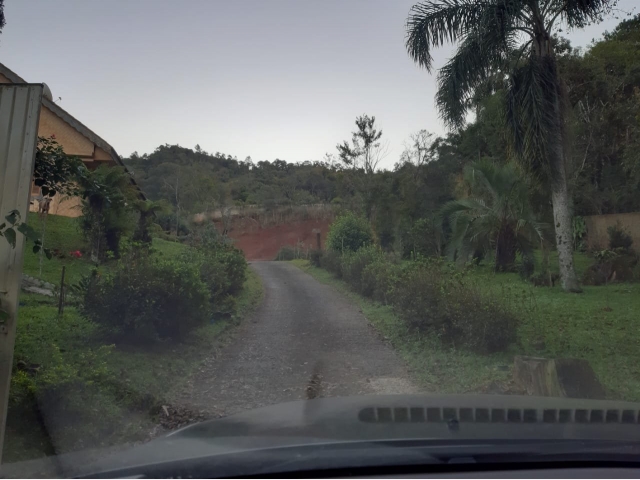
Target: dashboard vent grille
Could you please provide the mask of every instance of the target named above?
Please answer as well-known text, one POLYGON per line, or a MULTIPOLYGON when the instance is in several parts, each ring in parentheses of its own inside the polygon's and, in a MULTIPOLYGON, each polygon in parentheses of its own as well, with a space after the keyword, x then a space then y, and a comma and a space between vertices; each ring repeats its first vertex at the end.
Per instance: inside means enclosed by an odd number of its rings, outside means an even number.
POLYGON ((360 410, 358 417, 360 421, 367 423, 437 423, 448 422, 453 420, 466 423, 616 423, 635 424, 640 422, 639 412, 635 410, 575 409, 525 409, 474 408, 463 407, 459 408, 447 407, 368 407, 360 410))

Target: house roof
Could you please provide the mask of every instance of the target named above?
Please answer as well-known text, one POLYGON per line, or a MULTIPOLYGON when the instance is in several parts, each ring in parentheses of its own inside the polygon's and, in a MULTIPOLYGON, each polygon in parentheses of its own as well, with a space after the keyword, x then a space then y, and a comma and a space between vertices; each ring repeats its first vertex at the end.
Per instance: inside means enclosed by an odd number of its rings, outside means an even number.
MULTIPOLYGON (((125 169, 131 180, 132 185, 134 185, 139 192, 142 199, 146 199, 143 193, 138 186, 124 163, 113 147, 107 142, 86 126, 79 121, 65 110, 47 98, 43 97, 42 104, 49 110, 97 146, 109 154, 115 163, 125 169)), ((24 79, 8 68, 4 64, 0 63, 0 73, 14 83, 28 83, 24 79)))

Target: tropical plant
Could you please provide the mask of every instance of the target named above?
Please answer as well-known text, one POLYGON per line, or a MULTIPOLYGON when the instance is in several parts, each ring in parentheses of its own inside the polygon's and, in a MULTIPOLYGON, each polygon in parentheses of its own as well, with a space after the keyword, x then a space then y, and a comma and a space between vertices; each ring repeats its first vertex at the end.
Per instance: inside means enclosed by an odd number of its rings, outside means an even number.
POLYGON ((566 96, 556 63, 556 41, 553 36, 563 24, 573 28, 580 28, 599 19, 611 9, 613 0, 429 0, 412 7, 407 23, 407 50, 415 62, 431 71, 433 62, 432 48, 441 46, 446 42, 458 42, 457 52, 439 72, 436 102, 442 117, 450 127, 459 128, 464 124, 466 114, 477 94, 483 90, 491 79, 503 76, 506 92, 505 117, 512 131, 514 143, 521 159, 550 184, 556 240, 562 284, 565 291, 580 292, 573 261, 572 220, 572 200, 568 189, 566 165, 565 104, 566 96))
POLYGON ((152 237, 150 231, 154 217, 158 214, 169 214, 171 207, 164 199, 157 200, 159 201, 139 200, 133 202, 133 206, 139 215, 136 230, 133 236, 133 240, 148 244, 152 243, 152 237))
POLYGON ((129 176, 123 168, 101 166, 94 170, 81 169, 77 176, 81 196, 83 200, 81 226, 91 245, 91 255, 93 262, 105 258, 107 249, 119 256, 119 245, 122 235, 131 228, 130 203, 134 197, 134 190, 129 176), (107 248, 102 248, 105 243, 107 248))
POLYGON ((543 238, 544 225, 537 221, 530 206, 528 195, 528 184, 514 164, 498 165, 486 160, 475 162, 467 166, 464 172, 464 182, 468 189, 469 196, 446 203, 440 212, 440 220, 448 220, 452 233, 447 249, 450 256, 460 261, 465 262, 478 253, 495 252, 495 271, 512 271, 515 266, 516 257, 519 252, 524 259, 532 259, 534 247, 538 245, 543 238))

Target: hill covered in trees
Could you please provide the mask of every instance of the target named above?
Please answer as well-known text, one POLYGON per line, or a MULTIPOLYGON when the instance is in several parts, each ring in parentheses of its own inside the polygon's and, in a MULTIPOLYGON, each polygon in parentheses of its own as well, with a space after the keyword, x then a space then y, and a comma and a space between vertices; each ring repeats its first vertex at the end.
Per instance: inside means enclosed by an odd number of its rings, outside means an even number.
MULTIPOLYGON (((498 78, 483 94, 474 98, 475 121, 441 138, 422 130, 409 136, 406 149, 392 170, 376 169, 375 161, 384 133, 376 129, 375 117, 358 117, 352 143, 344 142, 321 160, 293 164, 279 159, 272 161, 238 160, 230 155, 204 152, 198 145, 194 149, 173 145, 161 145, 151 154, 133 154, 125 160, 144 192, 153 200, 165 199, 174 211, 160 220, 164 227, 174 229, 176 220, 186 228, 185 216, 225 206, 251 205, 272 206, 330 203, 363 213, 372 223, 380 244, 390 248, 395 242, 412 243, 412 230, 432 224, 436 214, 446 202, 470 194, 463 178, 464 167, 477 159, 502 164, 512 161, 513 150, 501 108, 505 96, 498 78), (370 124, 357 124, 366 119, 370 124), (366 152, 367 134, 370 142, 366 152)), ((559 55, 558 62, 568 94, 570 115, 566 125, 572 141, 567 145, 569 181, 577 215, 640 211, 640 21, 637 17, 620 23, 618 27, 585 50, 575 49, 564 39, 556 39, 559 55)), ((549 220, 550 208, 548 186, 532 177, 528 179, 531 199, 540 220, 549 220)))

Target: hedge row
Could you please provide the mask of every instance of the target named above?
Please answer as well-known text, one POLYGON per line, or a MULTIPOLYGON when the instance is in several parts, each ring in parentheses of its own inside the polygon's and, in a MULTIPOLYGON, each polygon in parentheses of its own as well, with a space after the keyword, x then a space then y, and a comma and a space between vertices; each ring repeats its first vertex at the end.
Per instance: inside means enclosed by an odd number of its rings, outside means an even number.
POLYGON ((488 296, 477 289, 466 277, 465 273, 450 265, 440 258, 421 258, 415 261, 402 263, 372 245, 355 251, 342 254, 336 251, 316 252, 310 257, 313 263, 326 269, 345 281, 359 294, 383 303, 391 305, 413 330, 438 336, 447 344, 481 353, 490 353, 504 350, 516 339, 517 317, 496 298, 488 296))

